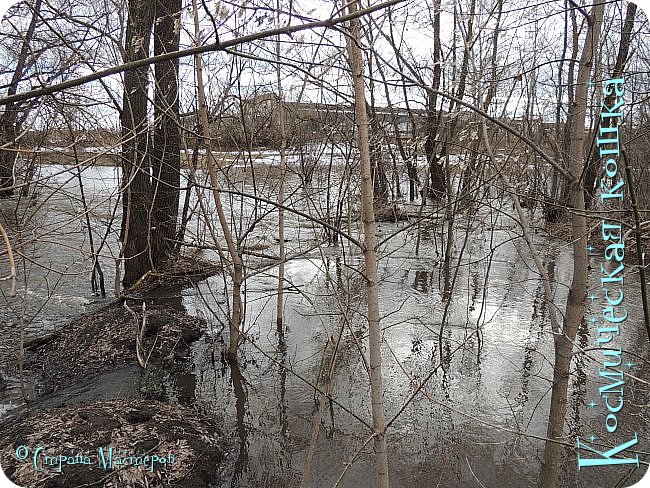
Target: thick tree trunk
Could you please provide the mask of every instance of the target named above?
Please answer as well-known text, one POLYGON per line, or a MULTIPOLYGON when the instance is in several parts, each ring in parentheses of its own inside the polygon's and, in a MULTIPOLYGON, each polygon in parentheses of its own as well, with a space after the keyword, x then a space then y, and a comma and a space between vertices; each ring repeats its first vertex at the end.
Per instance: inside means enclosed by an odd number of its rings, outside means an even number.
POLYGON ((0 149, 0 198, 7 198, 13 196, 14 192, 13 188, 14 184, 13 171, 16 156, 14 142, 16 138, 16 128, 15 124, 16 118, 16 111, 14 105, 9 103, 6 107, 0 123, 0 141, 5 141, 10 144, 8 147, 0 149))
MULTIPOLYGON (((124 94, 121 118, 123 140, 122 151, 122 183, 123 213, 121 233, 125 266, 122 283, 125 288, 132 285, 151 268, 149 237, 151 197, 149 141, 147 127, 147 108, 148 66, 124 72, 124 94)), ((148 57, 154 13, 149 3, 143 0, 130 0, 125 50, 126 54, 125 63, 148 57)))
MULTIPOLYGON (((388 458, 386 435, 386 423, 384 415, 383 392, 381 365, 381 336, 378 294, 377 251, 376 227, 374 213, 373 182, 371 164, 369 138, 369 126, 365 100, 362 57, 360 47, 360 27, 358 18, 350 22, 350 38, 348 38, 349 60, 354 85, 355 103, 355 115, 361 164, 362 217, 364 232, 364 252, 367 286, 367 307, 369 330, 369 359, 371 398, 378 488, 389 488, 388 458)), ((357 1, 352 1, 347 5, 351 15, 358 10, 357 1)))
POLYGON ((563 434, 565 421, 569 380, 569 375, 573 345, 564 335, 560 335, 554 344, 555 360, 554 364, 553 385, 551 393, 551 406, 547 431, 547 438, 539 483, 540 488, 556 488, 562 451, 564 450, 564 445, 557 443, 564 438, 563 434))
MULTIPOLYGON (((155 99, 154 117, 156 121, 153 136, 152 160, 154 197, 152 209, 153 213, 151 237, 154 266, 174 250, 179 204, 180 172, 180 144, 178 82, 178 58, 172 60, 155 64, 155 99)), ((154 56, 179 50, 181 0, 158 0, 156 4, 156 20, 154 30, 154 56)))
MULTIPOLYGON (((16 158, 16 137, 20 131, 18 119, 19 106, 14 102, 10 102, 5 105, 5 109, 0 119, 0 145, 9 144, 6 148, 0 148, 0 199, 9 197, 14 194, 14 166, 16 158)), ((31 20, 22 42, 20 53, 7 92, 7 97, 16 94, 19 82, 23 78, 28 56, 32 53, 30 44, 33 39, 43 0, 35 0, 33 7, 33 12, 31 20)))

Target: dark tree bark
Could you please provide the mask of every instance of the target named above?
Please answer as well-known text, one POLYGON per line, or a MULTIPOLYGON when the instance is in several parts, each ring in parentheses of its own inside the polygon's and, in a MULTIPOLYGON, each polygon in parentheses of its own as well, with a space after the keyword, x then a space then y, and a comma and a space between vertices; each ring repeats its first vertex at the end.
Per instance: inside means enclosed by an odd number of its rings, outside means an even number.
MULTIPOLYGON (((441 119, 440 115, 436 113, 435 106, 436 97, 432 96, 429 102, 429 125, 430 129, 425 146, 429 168, 429 194, 433 199, 440 200, 446 195, 447 187, 447 178, 444 161, 449 152, 449 143, 453 140, 456 130, 458 119, 450 117, 447 121, 449 125, 445 130, 441 142, 442 146, 438 154, 437 149, 436 137, 440 131, 439 127, 441 119)), ((476 6, 476 0, 471 0, 466 35, 464 41, 464 51, 459 77, 458 87, 455 96, 462 101, 465 94, 471 49, 470 43, 473 38, 473 25, 476 6)), ((440 82, 440 74, 435 71, 441 64, 441 49, 439 45, 440 13, 437 1, 434 7, 434 77, 433 90, 438 89, 440 82)), ((448 113, 452 114, 457 106, 453 101, 450 105, 448 113)))
MULTIPOLYGON (((498 47, 498 45, 503 7, 503 0, 498 0, 495 7, 496 13, 496 22, 492 36, 492 49, 490 61, 490 82, 488 88, 482 107, 485 112, 488 112, 491 104, 497 92, 498 47)), ((478 166, 480 160, 478 156, 481 138, 480 135, 472 145, 471 151, 468 157, 468 163, 466 171, 464 172, 461 184, 461 196, 465 201, 466 205, 471 206, 476 190, 471 190, 474 184, 480 169, 478 166)))
POLYGON ((386 205, 388 201, 389 191, 388 181, 382 156, 383 153, 381 145, 381 130, 377 120, 374 103, 370 104, 366 103, 366 110, 370 117, 370 129, 371 133, 370 144, 370 156, 374 201, 378 209, 386 205))
MULTIPOLYGON (((16 136, 20 132, 19 111, 19 105, 15 102, 10 102, 5 105, 5 109, 0 119, 0 145, 9 144, 6 148, 0 149, 0 198, 8 198, 14 194, 13 188, 14 184, 13 171, 16 158, 16 136)), ((30 43, 33 38, 41 8, 42 0, 35 0, 32 17, 23 41, 17 63, 6 95, 10 96, 16 94, 19 82, 23 78, 30 52, 30 43)))
MULTIPOLYGON (((387 101, 387 106, 390 113, 390 119, 394 135, 395 143, 398 149, 400 155, 406 166, 409 183, 409 201, 412 202, 416 199, 416 186, 419 182, 414 154, 412 152, 408 152, 404 146, 400 132, 399 122, 398 119, 399 115, 395 110, 391 102, 390 93, 383 70, 381 67, 381 63, 377 63, 377 68, 383 82, 385 91, 384 95, 387 101)), ((406 108, 410 123, 413 128, 413 132, 415 132, 415 121, 408 100, 408 96, 405 95, 406 108)), ((400 182, 398 177, 396 184, 396 194, 399 199, 401 196, 400 182)), ((406 94, 406 89, 403 85, 404 93, 406 94)))
MULTIPOLYGON (((181 163, 180 154, 179 106, 178 93, 178 59, 155 63, 155 101, 154 116, 156 122, 153 135, 152 162, 153 188, 154 193, 152 210, 153 214, 151 234, 152 252, 154 265, 158 264, 174 250, 174 240, 176 236, 177 219, 179 208, 180 167, 181 163)), ((154 30, 154 55, 177 51, 179 46, 181 0, 158 0, 156 7, 156 20, 154 30)))
MULTIPOLYGON (((387 79, 382 68, 382 63, 378 60, 376 66, 381 77, 384 87, 384 93, 391 116, 395 141, 400 155, 406 166, 409 185, 409 201, 413 202, 416 198, 417 187, 420 183, 416 161, 416 149, 412 148, 406 149, 403 143, 398 122, 398 116, 391 102, 390 91, 387 79)), ((418 130, 417 124, 411 108, 406 84, 402 84, 402 90, 407 114, 411 128, 411 137, 415 137, 418 130)), ((398 50, 393 31, 393 22, 392 11, 389 7, 387 11, 389 21, 388 25, 390 38, 393 48, 398 50)), ((395 60, 400 73, 403 71, 403 64, 400 57, 396 55, 395 60)), ((401 192, 398 176, 397 187, 397 197, 401 198, 401 192)))
MULTIPOLYGON (((611 79, 615 79, 621 77, 629 55, 630 44, 637 6, 635 3, 628 2, 625 19, 620 39, 616 62, 611 74, 611 79)), ((598 164, 600 159, 598 151, 593 151, 591 160, 585 172, 585 204, 587 209, 589 209, 595 197, 596 191, 596 181, 599 176, 598 169, 598 164)), ((605 104, 609 107, 615 103, 615 94, 607 98, 605 104)), ((616 122, 615 118, 610 118, 605 122, 604 127, 612 127, 616 122)))
MULTIPOLYGON (((561 179, 556 175, 550 197, 545 203, 544 214, 547 222, 559 222, 567 218, 566 208, 570 205, 570 183, 565 179, 561 179)), ((575 68, 578 57, 580 45, 580 31, 577 18, 576 9, 569 7, 569 15, 571 19, 572 39, 572 50, 567 73, 567 96, 570 101, 575 100, 576 83, 575 76, 575 68)), ((563 167, 567 168, 570 149, 572 143, 570 131, 568 122, 564 126, 562 161, 563 167)))
POLYGON ((438 135, 441 118, 441 114, 437 109, 437 92, 440 88, 442 69, 442 52, 440 36, 441 10, 441 0, 435 0, 434 5, 434 62, 432 87, 433 91, 428 95, 427 112, 427 138, 425 142, 425 152, 429 169, 429 176, 428 193, 434 198, 441 198, 445 192, 446 185, 443 165, 439 162, 441 158, 436 154, 436 140, 438 135))
MULTIPOLYGON (((121 118, 123 142, 122 149, 122 182, 123 214, 121 235, 125 265, 122 283, 124 287, 131 286, 151 268, 150 248, 148 243, 152 197, 151 193, 149 139, 147 133, 147 112, 148 66, 135 69, 124 72, 124 94, 121 118)), ((144 0, 128 0, 128 19, 125 50, 127 63, 148 57, 154 12, 149 3, 144 0)))

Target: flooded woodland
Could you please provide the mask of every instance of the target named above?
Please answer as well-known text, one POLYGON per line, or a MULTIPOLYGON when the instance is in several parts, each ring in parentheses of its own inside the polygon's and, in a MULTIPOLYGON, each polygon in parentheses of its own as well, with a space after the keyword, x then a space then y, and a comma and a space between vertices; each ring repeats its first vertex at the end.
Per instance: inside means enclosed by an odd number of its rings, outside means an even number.
POLYGON ((0 462, 5 475, 21 487, 459 487, 621 488, 637 484, 647 471, 650 430, 650 322, 647 293, 648 211, 648 21, 633 3, 558 2, 533 6, 516 1, 434 0, 428 6, 406 0, 345 3, 103 0, 92 6, 73 0, 29 0, 10 7, 2 23, 3 86, 0 98, 0 462))

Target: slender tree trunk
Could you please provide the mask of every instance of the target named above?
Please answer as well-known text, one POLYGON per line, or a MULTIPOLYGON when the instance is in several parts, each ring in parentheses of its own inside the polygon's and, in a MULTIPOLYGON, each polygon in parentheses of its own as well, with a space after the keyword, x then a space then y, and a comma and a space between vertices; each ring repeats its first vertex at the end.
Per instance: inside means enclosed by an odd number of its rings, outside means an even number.
MULTIPOLYGON (((448 126, 442 136, 440 155, 435 153, 437 145, 435 140, 430 139, 439 132, 440 117, 435 118, 431 108, 435 112, 435 107, 431 107, 430 101, 429 114, 430 124, 437 119, 435 130, 429 133, 425 148, 428 160, 430 177, 429 191, 432 198, 440 200, 445 196, 448 178, 446 174, 446 169, 441 161, 445 161, 449 153, 449 143, 454 137, 457 125, 457 118, 451 116, 456 106, 453 101, 450 105, 448 113, 451 117, 446 122, 448 126)), ((463 56, 455 98, 462 100, 466 90, 468 71, 474 33, 473 29, 474 17, 476 9, 476 0, 471 0, 464 45, 463 56)), ((440 48, 436 46, 439 35, 439 9, 434 6, 434 53, 434 90, 436 90, 435 84, 440 82, 435 71, 441 62, 441 56, 435 52, 440 48)), ((435 103, 435 96, 432 101, 435 103)))
MULTIPOLYGON (((554 222, 558 222, 566 219, 566 207, 571 204, 570 190, 571 192, 570 183, 565 179, 558 179, 552 199, 547 205, 545 210, 545 214, 547 221, 554 222)), ((576 9, 568 6, 571 20, 572 32, 572 47, 571 60, 568 64, 567 81, 567 98, 571 104, 576 98, 576 87, 578 82, 575 78, 575 67, 579 52, 580 46, 580 32, 578 25, 576 9)), ((568 119, 564 129, 563 146, 563 167, 570 166, 570 146, 572 142, 569 121, 568 119)))
MULTIPOLYGON (((555 132, 554 156, 557 161, 562 161, 564 157, 563 149, 558 141, 562 141, 564 132, 563 125, 564 97, 565 85, 563 79, 565 60, 568 47, 569 17, 568 1, 564 0, 564 28, 562 50, 559 56, 559 60, 557 70, 557 84, 555 114, 555 132)), ((543 211, 546 222, 551 222, 555 220, 557 216, 556 200, 559 190, 561 177, 559 171, 553 169, 549 184, 546 189, 544 197, 544 207, 543 211)))
MULTIPOLYGON (((384 415, 383 392, 381 365, 381 336, 378 291, 377 259, 376 252, 377 245, 373 198, 373 186, 370 157, 369 128, 364 90, 363 63, 360 45, 360 23, 358 19, 350 21, 350 35, 347 39, 349 53, 348 53, 354 86, 355 104, 355 112, 361 169, 362 216, 364 232, 364 252, 367 286, 367 308, 369 328, 369 358, 372 412, 374 433, 374 447, 376 456, 377 482, 378 488, 389 488, 388 457, 386 435, 386 423, 384 415)), ((354 14, 358 8, 357 1, 352 1, 348 6, 350 14, 354 14)))
POLYGON ((572 212, 571 219, 573 250, 573 276, 568 296, 562 334, 554 334, 555 358, 550 410, 547 437, 539 483, 540 488, 556 488, 558 473, 563 446, 556 442, 562 440, 567 407, 567 396, 573 345, 579 327, 583 319, 587 289, 588 258, 587 253, 587 238, 588 234, 585 213, 584 189, 580 181, 585 162, 584 141, 588 83, 591 72, 595 50, 599 43, 604 12, 604 3, 596 3, 591 12, 578 71, 575 97, 572 101, 567 123, 570 137, 568 152, 569 170, 574 179, 569 183, 572 212))
MULTIPOLYGON (((194 211, 190 212, 190 203, 192 191, 196 186, 196 172, 198 164, 199 151, 200 147, 200 138, 194 138, 192 157, 189 163, 188 173, 188 185, 184 192, 184 199, 179 228, 176 238, 176 245, 175 252, 180 253, 187 228, 187 225, 194 211)), ((182 138, 182 143, 186 154, 189 154, 188 147, 187 138, 182 138)), ((197 132, 201 129, 197 127, 193 132, 197 132)))
MULTIPOLYGON (((614 79, 621 77, 628 58, 632 33, 637 6, 635 3, 628 2, 625 19, 619 42, 619 46, 615 66, 609 78, 614 79)), ((596 181, 598 177, 598 163, 600 159, 599 151, 593 151, 591 161, 585 173, 585 207, 589 209, 596 195, 596 181)), ((603 127, 611 127, 617 123, 616 117, 605 120, 603 127)), ((616 97, 615 94, 608 96, 605 102, 606 106, 612 106, 616 97)))
MULTIPOLYGON (((384 86, 384 93, 392 119, 393 127, 393 131, 396 136, 396 144, 400 154, 407 168, 407 173, 409 184, 409 201, 412 202, 417 198, 417 188, 420 183, 416 159, 417 149, 413 147, 407 150, 404 145, 401 136, 398 120, 398 116, 391 101, 389 85, 383 70, 378 56, 376 65, 384 86)), ((419 128, 410 105, 407 84, 402 84, 402 92, 411 129, 410 137, 416 137, 419 128)), ((390 38, 393 49, 398 50, 395 40, 393 30, 393 20, 391 7, 387 11, 389 23, 389 27, 390 38)), ((397 198, 401 198, 401 192, 399 176, 396 171, 397 198)), ((400 72, 403 70, 402 60, 399 56, 395 56, 395 61, 400 72)), ((437 47, 440 48, 440 35, 437 39, 438 43, 437 47)), ((439 15, 440 13, 438 8, 438 33, 439 31, 439 15)), ((440 64, 436 67, 440 72, 440 64)), ((434 105, 434 115, 435 113, 435 102, 434 105)))
MULTIPOLYGON (((243 262, 236 242, 229 226, 221 200, 219 183, 216 170, 217 164, 212 151, 208 114, 203 77, 201 55, 197 53, 194 57, 197 83, 198 109, 203 138, 206 150, 207 164, 211 187, 219 221, 228 249, 230 260, 229 269, 233 284, 232 291, 232 302, 230 322, 230 336, 228 356, 231 361, 236 361, 243 312, 241 292, 244 276, 243 262)), ((195 45, 201 45, 198 12, 196 0, 192 0, 195 29, 195 45)))
POLYGON ((432 90, 428 95, 427 110, 427 137, 425 143, 425 152, 429 169, 429 183, 426 185, 428 189, 429 195, 435 199, 439 199, 444 195, 445 187, 445 180, 443 168, 443 164, 439 162, 443 158, 436 154, 437 140, 441 118, 441 113, 437 109, 437 93, 440 87, 442 72, 441 23, 441 0, 434 0, 434 60, 432 90))
MULTIPOLYGON (((124 288, 132 285, 150 269, 150 249, 148 239, 149 235, 151 199, 150 160, 147 118, 148 66, 124 71, 124 93, 121 117, 122 130, 124 142, 122 146, 122 186, 123 210, 121 236, 125 266, 123 281, 124 288)), ((127 63, 148 57, 152 25, 154 14, 150 4, 143 0, 129 0, 128 6, 129 12, 125 50, 127 63)))
MULTIPOLYGON (((387 205, 389 193, 389 186, 386 174, 382 148, 381 144, 382 140, 382 131, 375 108, 374 85, 372 77, 373 69, 372 56, 369 56, 367 61, 370 75, 369 83, 370 97, 370 103, 366 103, 366 112, 369 119, 370 126, 369 131, 369 138, 371 170, 373 182, 373 192, 375 207, 384 207, 387 205)), ((372 33, 368 32, 368 40, 371 45, 373 44, 372 33)))
MULTIPOLYGON (((497 92, 498 45, 503 7, 503 0, 498 0, 496 6, 497 13, 495 25, 492 37, 492 49, 490 61, 490 81, 485 99, 483 100, 482 107, 485 112, 488 112, 493 99, 497 92)), ((478 157, 483 128, 479 129, 480 134, 481 133, 474 144, 471 152, 466 170, 461 183, 461 197, 465 200, 467 205, 470 206, 475 195, 471 189, 476 177, 478 157)))
POLYGON ((389 188, 383 158, 383 151, 381 145, 381 130, 375 114, 374 104, 370 105, 366 104, 366 113, 370 114, 369 119, 370 128, 369 133, 370 161, 373 184, 373 196, 376 207, 384 207, 388 202, 389 188))
MULTIPOLYGON (((276 71, 278 91, 278 106, 280 138, 280 169, 278 193, 278 204, 284 204, 285 183, 286 171, 286 159, 287 139, 285 119, 285 110, 281 76, 280 61, 280 36, 276 36, 276 71)), ((283 322, 284 292, 284 283, 285 261, 286 257, 284 208, 279 205, 278 212, 279 263, 278 270, 278 280, 276 314, 276 324, 279 331, 282 332, 283 322)), ((279 16, 280 8, 280 0, 276 0, 277 18, 278 27, 280 27, 280 20, 279 16)))

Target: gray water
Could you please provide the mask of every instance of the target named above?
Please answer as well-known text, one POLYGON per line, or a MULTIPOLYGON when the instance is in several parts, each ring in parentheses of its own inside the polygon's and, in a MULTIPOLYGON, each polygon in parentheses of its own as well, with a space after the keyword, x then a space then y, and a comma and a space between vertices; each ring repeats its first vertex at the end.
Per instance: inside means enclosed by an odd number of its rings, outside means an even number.
MULTIPOLYGON (((472 222, 457 214, 453 260, 446 273, 443 261, 443 229, 440 225, 408 229, 382 246, 379 264, 383 341, 382 347, 386 418, 393 421, 388 434, 391 482, 394 487, 534 487, 539 472, 549 411, 553 342, 541 288, 532 258, 513 219, 484 209, 472 222), (414 256, 418 231, 421 235, 419 256, 414 256), (447 297, 450 301, 443 329, 441 324, 447 297), (412 399, 416 386, 426 380, 423 390, 412 399), (448 286, 457 270, 453 292, 448 286)), ((239 367, 232 370, 219 359, 223 345, 228 339, 224 277, 214 276, 192 288, 160 292, 150 299, 170 304, 208 320, 208 332, 194 346, 183 373, 157 375, 169 400, 190 405, 221 422, 229 434, 233 476, 230 486, 271 487, 298 486, 305 463, 319 396, 307 382, 325 387, 321 368, 331 360, 331 354, 322 352, 329 338, 336 340, 342 328, 331 389, 335 403, 327 403, 311 468, 310 487, 333 487, 347 463, 356 458, 339 486, 364 487, 374 485, 372 442, 361 449, 371 432, 358 418, 371 425, 368 377, 358 348, 367 356, 364 283, 359 273, 364 259, 359 251, 327 243, 313 250, 324 231, 287 212, 287 255, 303 254, 286 264, 285 329, 279 331, 275 325, 276 267, 246 280, 246 316, 243 328, 249 340, 241 345, 239 367)), ((75 175, 59 165, 43 169, 43 183, 63 185, 63 190, 45 201, 45 188, 39 200, 41 208, 20 204, 20 212, 35 212, 26 230, 17 298, 4 298, 1 323, 3 367, 9 388, 0 393, 0 412, 4 414, 21 404, 13 353, 22 323, 29 337, 54 329, 109 300, 91 294, 89 246, 75 175)), ((568 443, 575 444, 575 437, 603 436, 603 409, 588 409, 584 404, 598 399, 599 352, 593 350, 574 359, 565 431, 568 443)), ((84 382, 45 400, 47 405, 138 395, 132 367, 84 382)), ((99 166, 83 171, 84 188, 89 201, 97 246, 116 198, 117 170, 99 166)), ((625 432, 639 432, 638 452, 647 452, 648 385, 628 377, 617 440, 627 439, 625 432)), ((626 305, 629 315, 618 343, 632 355, 649 356, 636 273, 625 277, 626 305)), ((297 175, 290 176, 290 202, 305 212, 323 211, 328 187, 331 199, 344 198, 345 186, 316 170, 309 193, 300 188, 297 175)), ((612 487, 629 471, 622 466, 577 470, 574 452, 565 453, 559 486, 612 487)), ((571 277, 571 246, 540 231, 534 240, 559 281, 556 303, 563 304, 571 277)), ((277 255, 276 215, 268 205, 269 215, 252 231, 249 243, 264 254, 277 255)), ((109 293, 113 289, 114 259, 119 250, 116 233, 112 231, 100 257, 109 293)), ((204 225, 191 223, 186 240, 211 245, 204 225)), ((585 349, 595 344, 594 332, 586 322, 579 332, 577 344, 585 349)), ((380 223, 380 241, 408 224, 380 223)), ((648 363, 639 359, 632 373, 639 378, 649 378, 648 363)), ((15 200, 0 202, 5 221, 11 221, 15 200)), ((259 190, 274 193, 273 178, 258 177, 259 190)), ((250 216, 254 210, 226 198, 227 206, 250 216)), ((270 260, 249 255, 249 271, 270 260)), ((593 258, 591 284, 596 287, 599 261, 593 258)), ((250 178, 241 177, 239 188, 252 193, 250 178)), ((205 249, 198 254, 205 259, 216 259, 216 252, 205 249)), ((349 231, 358 238, 358 223, 351 220, 349 231)), ((646 468, 644 464, 630 480, 638 480, 646 468)))

